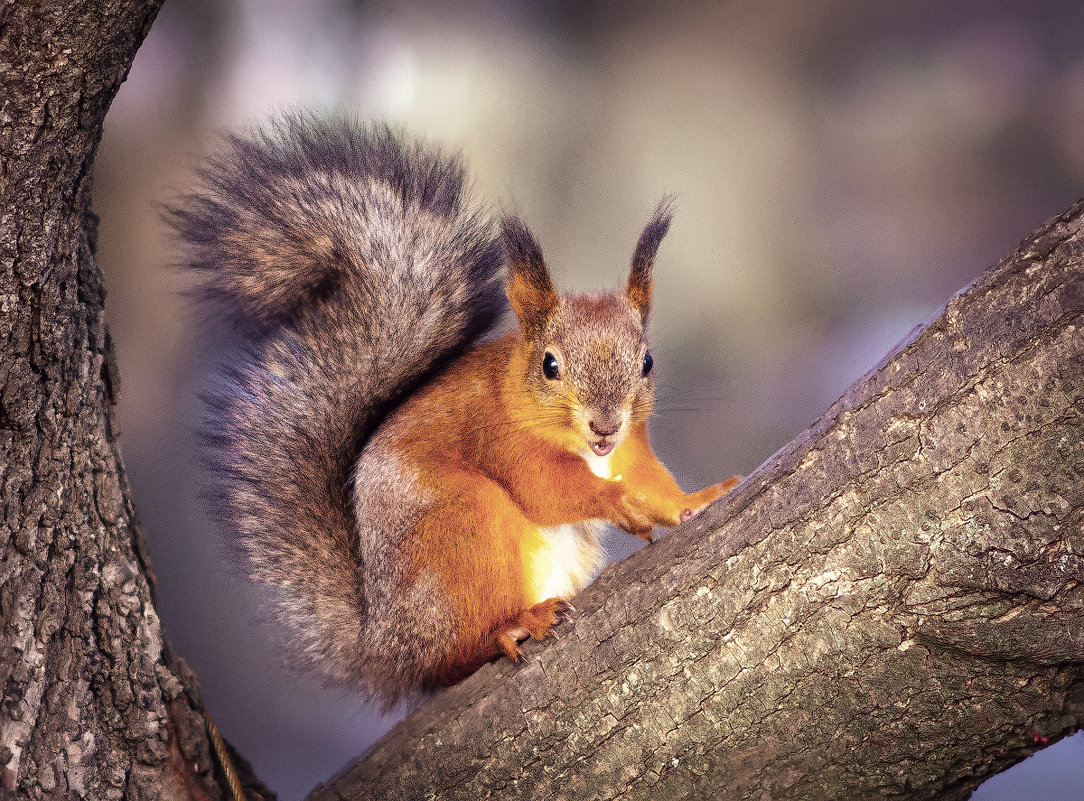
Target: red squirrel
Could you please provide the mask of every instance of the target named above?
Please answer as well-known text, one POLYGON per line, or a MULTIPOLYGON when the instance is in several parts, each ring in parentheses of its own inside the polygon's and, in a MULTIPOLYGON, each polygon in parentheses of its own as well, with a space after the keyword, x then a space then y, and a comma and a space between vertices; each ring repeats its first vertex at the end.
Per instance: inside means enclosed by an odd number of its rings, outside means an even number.
POLYGON ((654 399, 653 362, 646 339, 655 255, 672 219, 668 203, 661 203, 638 240, 624 292, 579 295, 556 293, 536 239, 518 218, 506 215, 498 228, 467 201, 461 161, 383 127, 288 116, 252 138, 232 138, 225 152, 204 168, 199 186, 171 210, 172 222, 188 249, 188 264, 205 274, 204 294, 245 331, 246 346, 209 394, 206 439, 216 507, 236 532, 253 577, 276 588, 275 601, 305 662, 325 677, 387 701, 457 681, 497 656, 518 659, 523 638, 544 638, 603 563, 596 530, 606 521, 650 541, 653 526, 672 527, 702 510, 738 483, 737 477, 686 495, 650 450, 646 424, 654 399), (496 339, 484 338, 505 309, 502 283, 519 328, 496 339))

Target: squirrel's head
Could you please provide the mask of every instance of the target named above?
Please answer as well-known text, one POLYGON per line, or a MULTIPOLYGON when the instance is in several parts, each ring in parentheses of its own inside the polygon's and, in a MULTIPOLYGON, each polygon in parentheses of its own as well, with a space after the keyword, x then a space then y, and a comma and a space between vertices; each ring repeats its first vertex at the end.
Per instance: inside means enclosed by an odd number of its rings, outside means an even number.
POLYGON ((654 399, 653 363, 645 336, 652 297, 652 269, 658 247, 671 222, 670 201, 662 201, 638 240, 624 292, 583 295, 559 295, 554 289, 537 241, 518 217, 506 217, 503 221, 503 243, 509 270, 508 298, 519 320, 523 344, 523 385, 533 402, 531 427, 572 450, 586 455, 607 456, 625 438, 632 423, 647 419, 654 399))

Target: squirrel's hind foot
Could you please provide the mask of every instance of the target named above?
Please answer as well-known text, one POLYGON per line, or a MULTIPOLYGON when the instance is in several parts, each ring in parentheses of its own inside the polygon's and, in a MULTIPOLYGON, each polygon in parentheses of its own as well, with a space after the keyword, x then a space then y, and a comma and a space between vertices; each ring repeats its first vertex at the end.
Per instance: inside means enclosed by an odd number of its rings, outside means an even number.
POLYGON ((541 602, 522 612, 497 632, 497 643, 501 651, 512 661, 518 661, 523 653, 517 644, 529 638, 541 640, 552 634, 552 627, 566 618, 569 612, 573 610, 572 605, 566 601, 558 598, 551 598, 541 602))

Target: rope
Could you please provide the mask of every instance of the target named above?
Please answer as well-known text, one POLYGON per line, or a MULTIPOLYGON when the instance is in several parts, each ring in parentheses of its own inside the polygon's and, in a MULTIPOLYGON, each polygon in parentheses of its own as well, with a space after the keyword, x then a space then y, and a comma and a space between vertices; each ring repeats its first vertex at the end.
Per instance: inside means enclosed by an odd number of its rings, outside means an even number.
POLYGON ((235 767, 224 742, 219 733, 209 713, 204 709, 202 713, 204 718, 215 756, 228 784, 230 795, 230 801, 247 801, 235 767))

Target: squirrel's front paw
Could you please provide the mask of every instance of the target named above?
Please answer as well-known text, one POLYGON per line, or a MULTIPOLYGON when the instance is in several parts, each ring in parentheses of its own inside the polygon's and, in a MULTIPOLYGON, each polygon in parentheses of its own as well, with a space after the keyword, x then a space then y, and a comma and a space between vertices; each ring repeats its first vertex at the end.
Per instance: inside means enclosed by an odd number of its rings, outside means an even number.
POLYGON ((613 524, 629 533, 651 541, 655 515, 645 497, 633 491, 621 482, 612 482, 605 496, 607 504, 606 516, 613 524))
POLYGON ((685 522, 698 514, 709 505, 737 486, 743 478, 742 476, 733 476, 724 481, 710 486, 700 491, 686 496, 687 507, 681 512, 680 517, 681 522, 685 522))
POLYGON ((643 500, 639 498, 626 496, 623 500, 620 516, 613 521, 618 527, 651 543, 653 537, 653 529, 654 521, 649 509, 645 508, 643 500))

